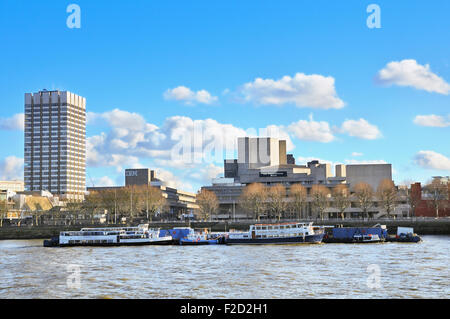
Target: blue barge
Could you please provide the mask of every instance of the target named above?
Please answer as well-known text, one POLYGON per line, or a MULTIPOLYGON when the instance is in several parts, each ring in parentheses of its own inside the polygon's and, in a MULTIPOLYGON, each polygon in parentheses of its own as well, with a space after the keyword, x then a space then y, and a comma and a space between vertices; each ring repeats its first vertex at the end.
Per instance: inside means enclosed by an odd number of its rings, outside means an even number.
POLYGON ((323 240, 324 243, 365 243, 384 242, 388 237, 388 233, 385 225, 378 225, 371 227, 343 227, 339 225, 329 230, 327 230, 323 240))

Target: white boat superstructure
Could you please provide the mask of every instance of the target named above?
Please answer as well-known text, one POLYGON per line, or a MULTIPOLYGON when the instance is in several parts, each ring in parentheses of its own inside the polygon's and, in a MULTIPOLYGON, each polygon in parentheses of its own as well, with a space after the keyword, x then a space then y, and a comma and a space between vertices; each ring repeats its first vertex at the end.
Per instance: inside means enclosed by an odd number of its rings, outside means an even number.
POLYGON ((149 229, 148 224, 143 224, 136 227, 121 227, 99 228, 84 228, 79 231, 65 231, 60 233, 59 240, 59 246, 97 246, 120 245, 141 245, 161 243, 169 243, 173 240, 171 236, 159 237, 160 229, 149 229))
POLYGON ((315 230, 311 223, 291 223, 269 224, 261 224, 251 225, 248 232, 229 232, 225 243, 231 244, 254 243, 282 243, 321 242, 324 234, 322 229, 315 230))

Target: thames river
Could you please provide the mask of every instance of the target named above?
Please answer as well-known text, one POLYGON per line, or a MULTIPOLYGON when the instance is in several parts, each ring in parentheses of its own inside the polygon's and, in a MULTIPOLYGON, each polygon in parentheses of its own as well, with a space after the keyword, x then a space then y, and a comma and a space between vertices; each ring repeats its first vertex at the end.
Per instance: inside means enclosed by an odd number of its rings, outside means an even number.
POLYGON ((372 244, 269 245, 265 246, 228 246, 224 245, 192 247, 168 246, 44 248, 41 240, 0 241, 0 298, 201 298, 252 299, 269 298, 450 298, 450 236, 423 236, 423 242, 418 244, 394 243, 372 244))

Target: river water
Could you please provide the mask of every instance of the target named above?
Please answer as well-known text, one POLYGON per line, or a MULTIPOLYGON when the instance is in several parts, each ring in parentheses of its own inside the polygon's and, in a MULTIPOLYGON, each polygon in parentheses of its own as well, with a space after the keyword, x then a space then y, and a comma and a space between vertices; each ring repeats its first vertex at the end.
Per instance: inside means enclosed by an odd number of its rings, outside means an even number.
POLYGON ((254 299, 267 298, 450 298, 450 236, 423 236, 424 242, 417 244, 395 243, 371 244, 270 245, 262 246, 228 246, 224 245, 191 247, 169 246, 44 248, 41 240, 0 241, 0 298, 214 298, 235 299, 248 298, 254 299))

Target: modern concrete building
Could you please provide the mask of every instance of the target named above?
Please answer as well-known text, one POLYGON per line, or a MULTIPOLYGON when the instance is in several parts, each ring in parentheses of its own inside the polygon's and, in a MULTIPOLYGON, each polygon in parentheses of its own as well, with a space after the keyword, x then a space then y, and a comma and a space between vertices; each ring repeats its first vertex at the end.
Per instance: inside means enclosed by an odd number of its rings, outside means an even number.
POLYGON ((346 182, 350 185, 351 191, 358 182, 364 182, 368 184, 376 191, 380 182, 384 179, 392 180, 392 164, 360 164, 356 165, 345 165, 346 176, 346 182))
POLYGON ((19 192, 24 191, 24 182, 22 181, 0 181, 0 190, 10 191, 15 192, 19 192))
POLYGON ((24 173, 25 189, 29 191, 47 190, 56 195, 68 200, 83 200, 86 189, 86 99, 68 91, 50 91, 45 90, 35 93, 25 93, 25 164, 24 173))
MULTIPOLYGON (((224 164, 224 178, 217 178, 212 180, 212 185, 202 187, 214 192, 220 201, 218 218, 245 218, 246 214, 239 206, 239 199, 244 188, 248 185, 254 183, 261 183, 267 186, 281 184, 286 187, 288 193, 291 186, 295 184, 303 184, 309 193, 313 185, 324 185, 331 190, 338 185, 343 184, 349 186, 351 191, 358 182, 367 182, 376 191, 380 181, 386 178, 392 180, 391 164, 344 165, 340 164, 335 166, 335 175, 332 174, 331 165, 314 160, 309 162, 305 165, 296 165, 294 157, 290 154, 286 154, 286 141, 281 141, 275 138, 246 138, 238 138, 238 159, 225 159, 224 164)), ((358 209, 349 210, 349 214, 357 213, 358 209)), ((378 208, 371 213, 376 214, 380 212, 378 208)))

